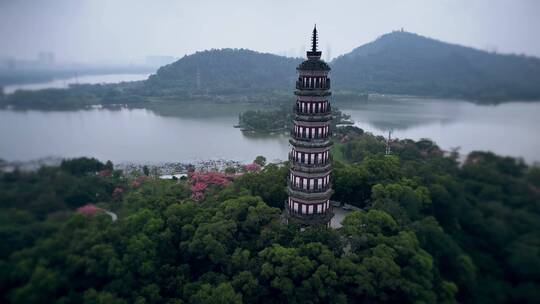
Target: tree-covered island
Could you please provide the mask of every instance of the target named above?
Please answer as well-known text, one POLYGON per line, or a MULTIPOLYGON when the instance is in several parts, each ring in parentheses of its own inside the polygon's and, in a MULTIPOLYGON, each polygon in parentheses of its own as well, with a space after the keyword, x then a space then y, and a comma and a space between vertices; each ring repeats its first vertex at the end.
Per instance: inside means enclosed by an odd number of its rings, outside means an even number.
MULTIPOLYGON (((278 109, 270 110, 249 110, 239 114, 238 125, 236 126, 240 128, 244 131, 260 133, 285 132, 289 132, 291 130, 294 113, 292 107, 283 104, 278 109)), ((338 125, 349 125, 353 124, 349 115, 342 112, 333 106, 332 111, 333 120, 332 121, 332 128, 334 128, 338 125)))

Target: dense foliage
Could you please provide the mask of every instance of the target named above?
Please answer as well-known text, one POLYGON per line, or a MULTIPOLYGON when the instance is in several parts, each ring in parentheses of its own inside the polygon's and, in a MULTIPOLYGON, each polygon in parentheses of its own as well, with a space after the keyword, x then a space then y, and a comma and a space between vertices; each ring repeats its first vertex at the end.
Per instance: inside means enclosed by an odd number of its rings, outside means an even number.
POLYGON ((0 235, 3 239, 0 255, 0 301, 11 303, 57 302, 62 303, 269 303, 281 302, 304 303, 326 302, 405 303, 534 303, 539 297, 539 217, 540 171, 512 158, 504 158, 488 153, 472 153, 461 168, 453 156, 445 157, 431 141, 401 141, 393 143, 394 156, 383 156, 380 147, 382 140, 351 127, 337 131, 336 141, 347 162, 335 163, 335 198, 364 207, 347 215, 341 229, 309 228, 303 231, 283 224, 280 215, 285 197, 286 165, 266 164, 262 158, 257 159, 264 169, 229 178, 223 174, 195 174, 195 180, 157 180, 145 176, 127 177, 112 169, 112 164, 103 164, 91 159, 67 160, 59 167, 45 167, 35 172, 16 172, 0 174, 0 235), (119 215, 114 223, 106 213, 87 216, 72 211, 90 201, 119 215), (202 201, 193 200, 194 191, 205 192, 202 201), (202 180, 215 181, 203 188, 194 186, 202 180))
POLYGON ((391 144, 392 156, 385 156, 385 139, 368 134, 352 127, 340 129, 337 135, 338 148, 350 164, 336 163, 334 170, 335 199, 364 208, 373 208, 386 211, 403 227, 409 227, 415 231, 423 248, 433 256, 438 276, 456 284, 459 290, 457 297, 460 302, 533 303, 540 299, 540 203, 540 168, 527 166, 522 160, 497 156, 488 152, 472 152, 461 167, 457 160, 457 155, 453 152, 448 157, 431 141, 394 140, 391 144))

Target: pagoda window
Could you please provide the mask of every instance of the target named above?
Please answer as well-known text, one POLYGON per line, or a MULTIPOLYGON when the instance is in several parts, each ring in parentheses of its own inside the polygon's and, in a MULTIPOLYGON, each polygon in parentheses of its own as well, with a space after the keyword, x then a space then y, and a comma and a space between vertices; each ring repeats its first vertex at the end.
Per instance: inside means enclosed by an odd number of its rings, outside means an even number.
POLYGON ((302 204, 302 212, 300 213, 305 214, 307 213, 306 207, 308 207, 304 204, 302 204))
POLYGON ((309 205, 308 210, 308 214, 313 214, 313 205, 309 205))
POLYGON ((298 212, 298 204, 299 203, 295 202, 293 204, 293 210, 296 212, 298 212))

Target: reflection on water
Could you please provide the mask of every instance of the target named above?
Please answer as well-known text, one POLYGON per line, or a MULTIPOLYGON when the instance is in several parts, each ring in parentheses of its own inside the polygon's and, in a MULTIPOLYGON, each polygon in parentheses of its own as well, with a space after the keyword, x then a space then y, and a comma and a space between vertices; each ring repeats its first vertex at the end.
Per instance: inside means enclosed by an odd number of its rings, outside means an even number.
POLYGON ((18 90, 38 90, 52 88, 68 88, 70 84, 91 84, 114 83, 118 83, 124 81, 136 81, 148 79, 149 74, 107 74, 103 75, 84 75, 75 77, 60 79, 56 79, 44 82, 27 84, 17 84, 4 86, 4 93, 10 94, 18 90))
MULTIPOLYGON (((288 151, 288 136, 284 134, 270 135, 243 134, 239 129, 233 127, 238 121, 238 114, 243 111, 261 107, 247 104, 180 103, 175 105, 154 104, 148 109, 121 109, 117 110, 99 109, 59 112, 0 110, 0 158, 8 160, 27 160, 50 156, 73 157, 86 155, 96 157, 102 160, 141 162, 185 162, 209 159, 225 159, 249 162, 259 155, 265 155, 269 160, 286 159, 288 151)), ((537 134, 540 130, 540 103, 513 102, 495 106, 482 106, 462 101, 418 98, 386 98, 378 97, 366 102, 337 105, 341 110, 350 114, 356 125, 370 132, 381 135, 393 128, 395 137, 416 139, 431 138, 444 149, 461 147, 461 152, 466 153, 475 150, 490 150, 503 155, 522 156, 529 162, 540 161, 540 142, 537 134)))
POLYGON ((0 110, 0 157, 9 160, 26 160, 49 156, 73 157, 87 155, 96 157, 103 160, 109 159, 115 162, 129 161, 136 162, 171 162, 180 161, 185 162, 209 159, 226 159, 250 162, 258 155, 265 155, 269 160, 285 159, 289 147, 286 136, 277 136, 261 139, 243 136, 239 129, 232 127, 237 123, 238 113, 201 118, 165 117, 145 109, 127 109, 115 110, 95 109, 90 110, 59 112, 50 112, 32 111, 20 112, 5 110, 0 110))
POLYGON ((514 102, 497 105, 479 105, 464 101, 439 99, 404 97, 377 97, 367 102, 338 105, 341 110, 350 114, 356 126, 375 134, 385 134, 392 128, 394 137, 411 139, 430 138, 436 142, 444 149, 460 147, 460 152, 465 154, 474 150, 486 150, 493 151, 499 154, 521 157, 530 162, 540 161, 540 141, 537 134, 540 130, 540 102, 514 102))

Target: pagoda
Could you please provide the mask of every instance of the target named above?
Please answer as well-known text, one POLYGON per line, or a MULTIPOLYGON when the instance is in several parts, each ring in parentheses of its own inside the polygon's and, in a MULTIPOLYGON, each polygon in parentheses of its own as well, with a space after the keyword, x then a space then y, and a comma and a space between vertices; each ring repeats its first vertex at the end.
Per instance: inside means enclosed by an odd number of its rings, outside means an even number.
POLYGON ((294 109, 294 119, 289 142, 293 146, 289 156, 290 167, 287 187, 288 199, 285 205, 287 222, 297 224, 301 226, 316 225, 323 225, 328 226, 333 215, 330 200, 333 191, 331 185, 331 165, 330 148, 332 147, 330 125, 332 118, 329 98, 331 94, 330 89, 330 80, 328 76, 330 69, 329 65, 321 59, 321 51, 317 50, 318 43, 317 28, 313 29, 311 50, 307 52, 307 59, 297 67, 298 77, 295 90, 296 102, 294 109))

